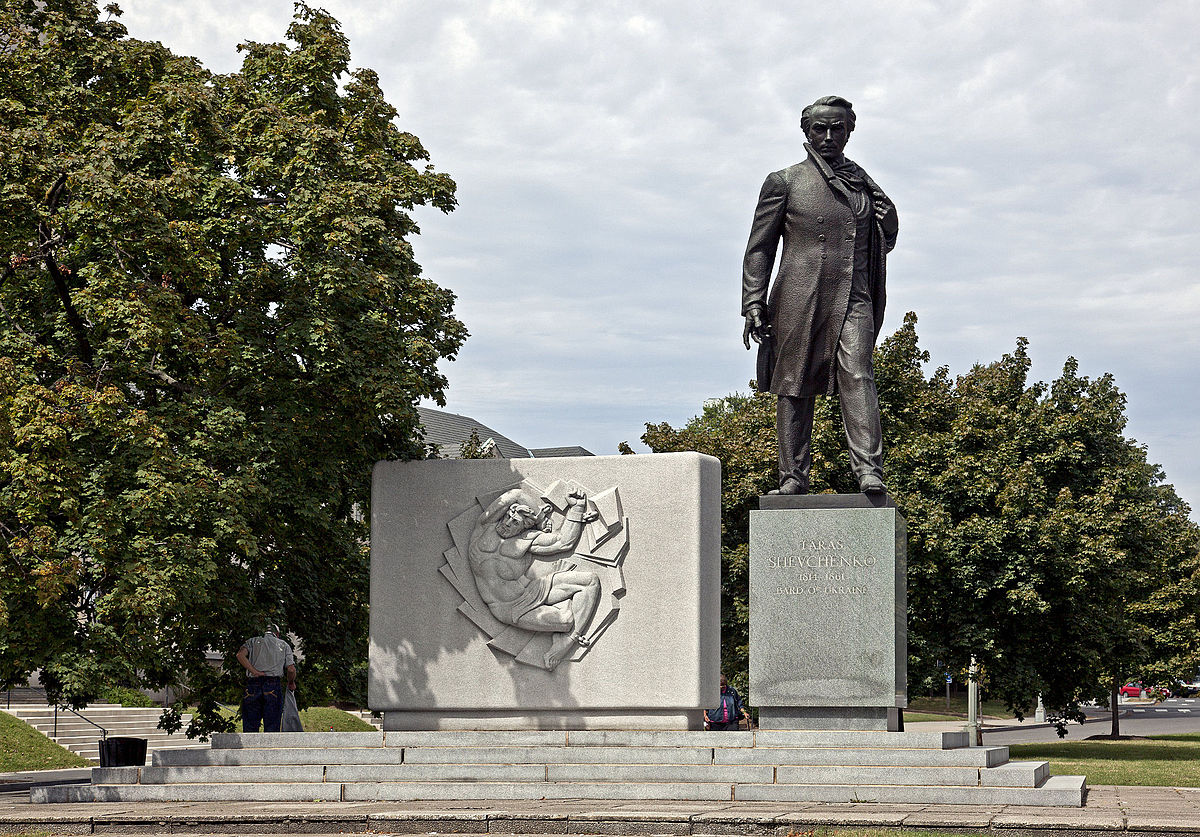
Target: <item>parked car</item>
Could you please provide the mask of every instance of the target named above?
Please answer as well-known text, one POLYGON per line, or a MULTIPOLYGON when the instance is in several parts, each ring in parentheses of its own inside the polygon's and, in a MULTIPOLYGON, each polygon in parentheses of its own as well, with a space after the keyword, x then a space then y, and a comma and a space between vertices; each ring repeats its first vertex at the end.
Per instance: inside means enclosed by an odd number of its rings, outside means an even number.
POLYGON ((1134 680, 1129 682, 1117 690, 1121 695, 1122 698, 1161 698, 1170 697, 1165 688, 1159 687, 1148 686, 1139 681, 1134 680))
POLYGON ((1164 699, 1173 695, 1172 689, 1162 686, 1148 686, 1139 681, 1131 681, 1122 686, 1118 691, 1121 696, 1129 698, 1135 698, 1142 697, 1147 698, 1164 699))
POLYGON ((1176 697, 1191 698, 1200 695, 1200 680, 1190 682, 1176 681, 1171 688, 1172 695, 1176 697))

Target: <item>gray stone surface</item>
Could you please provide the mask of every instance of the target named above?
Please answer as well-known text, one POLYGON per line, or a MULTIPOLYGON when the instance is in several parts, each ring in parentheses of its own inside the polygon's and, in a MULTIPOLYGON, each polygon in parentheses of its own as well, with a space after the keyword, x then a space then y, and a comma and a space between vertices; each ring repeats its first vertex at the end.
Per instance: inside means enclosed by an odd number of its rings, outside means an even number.
MULTIPOLYGON (((619 783, 598 784, 566 783, 538 785, 525 785, 501 783, 473 783, 469 788, 469 798, 487 800, 575 799, 609 800, 614 799, 647 800, 691 800, 732 801, 731 784, 679 783, 657 782, 641 784, 619 783)), ((461 799, 468 796, 467 789, 460 783, 402 783, 347 785, 345 791, 345 801, 404 800, 446 800, 461 799)))
POLYGON ((700 725, 703 709, 665 710, 644 707, 623 712, 598 711, 582 709, 560 710, 540 710, 534 715, 525 710, 443 710, 384 712, 383 724, 386 732, 465 729, 485 731, 502 731, 511 730, 518 725, 536 724, 564 729, 577 729, 585 726, 646 731, 662 729, 681 729, 696 728, 700 725))
POLYGON ((293 802, 265 805, 260 802, 170 802, 61 804, 47 807, 16 804, 0 805, 0 833, 46 832, 68 834, 113 833, 197 834, 320 833, 375 831, 385 833, 518 833, 527 826, 584 834, 683 834, 706 835, 719 833, 787 835, 825 826, 867 825, 948 830, 972 834, 1053 835, 1194 835, 1200 833, 1200 789, 1102 786, 1089 789, 1086 808, 994 804, 960 805, 953 804, 764 802, 698 801, 505 800, 490 804, 463 800, 440 802, 293 802))
POLYGON ((985 786, 1030 787, 1037 787, 1044 783, 1050 776, 1049 763, 1044 761, 1023 761, 1021 762, 1012 762, 999 766, 994 769, 981 772, 981 784, 985 786))
POLYGON ((856 495, 849 495, 847 508, 752 510, 750 526, 750 704, 759 707, 761 725, 766 729, 894 729, 894 709, 906 706, 906 560, 904 520, 894 508, 863 508, 856 495))
POLYGON ((204 783, 231 782, 262 783, 281 783, 322 782, 325 769, 323 765, 260 765, 230 766, 150 767, 142 769, 141 784, 204 783))
MULTIPOLYGON (((586 763, 599 764, 708 764, 712 762, 712 750, 707 748, 671 747, 603 747, 599 746, 579 747, 544 747, 534 748, 504 748, 488 747, 468 748, 446 747, 409 747, 404 750, 405 764, 422 763, 468 763, 472 764, 541 762, 549 764, 586 763)), ((741 754, 751 752, 747 750, 738 750, 741 754)), ((742 761, 725 763, 747 763, 742 761)))
POLYGON ((91 781, 96 783, 111 784, 136 784, 139 780, 139 767, 100 767, 92 768, 91 781))
POLYGON ((385 733, 384 743, 386 747, 433 746, 460 747, 502 746, 566 746, 569 732, 558 730, 514 730, 489 732, 473 730, 441 730, 436 732, 428 731, 389 731, 385 733))
MULTIPOLYGON (((211 763, 93 770, 93 785, 38 789, 30 795, 35 801, 128 803, 179 800, 195 801, 428 800, 645 799, 674 800, 681 805, 717 800, 758 800, 771 803, 846 802, 855 798, 893 804, 1077 805, 1083 790, 1083 777, 1047 777, 1045 762, 1006 763, 1007 747, 966 748, 962 732, 769 731, 741 733, 587 731, 425 732, 385 733, 381 738, 367 738, 374 746, 337 746, 365 739, 355 734, 319 734, 326 747, 220 747, 208 751, 211 763)), ((201 754, 191 750, 176 757, 194 759, 201 754)))
POLYGON ((967 747, 970 742, 967 733, 960 731, 907 731, 903 732, 857 731, 760 730, 753 734, 754 742, 757 746, 770 747, 819 747, 852 748, 949 749, 967 747))
POLYGON ((1064 784, 1052 785, 1048 782, 1040 788, 1002 788, 966 786, 812 785, 737 785, 737 797, 738 801, 803 801, 837 803, 867 802, 874 803, 1019 805, 1032 807, 1049 806, 1082 806, 1082 788, 1064 784))
POLYGON ((325 781, 349 783, 358 782, 498 782, 544 782, 546 778, 546 767, 541 764, 502 764, 407 763, 395 765, 332 765, 326 768, 325 781))
POLYGON ((283 783, 261 784, 244 784, 230 783, 200 784, 195 783, 176 785, 69 785, 34 788, 31 792, 31 801, 38 802, 132 802, 177 801, 237 801, 241 800, 265 802, 290 801, 338 801, 341 797, 341 785, 313 783, 289 784, 283 783))
POLYGON ((314 748, 223 749, 163 751, 154 755, 153 767, 173 767, 219 765, 229 766, 262 764, 275 765, 326 765, 332 760, 344 764, 392 764, 402 762, 404 750, 378 747, 366 748, 340 748, 332 754, 326 749, 314 748))
POLYGON ((383 732, 316 732, 282 733, 215 733, 210 740, 213 749, 232 748, 311 748, 383 747, 383 732))
POLYGON ((682 728, 699 726, 702 709, 716 703, 719 662, 719 609, 720 465, 713 457, 685 454, 514 460, 443 460, 377 464, 373 484, 369 704, 384 714, 384 729, 615 728, 682 728), (619 600, 619 614, 586 653, 549 671, 519 662, 459 609, 464 596, 444 555, 463 552, 447 525, 481 500, 525 481, 546 488, 557 480, 572 481, 594 493, 618 486, 629 545, 619 567, 625 593, 619 600))
POLYGON ((573 746, 615 745, 650 746, 698 746, 749 747, 754 745, 755 733, 744 731, 717 732, 703 731, 669 731, 639 732, 623 730, 611 731, 574 731, 568 734, 568 743, 573 746))
POLYGON ((856 765, 879 765, 992 767, 1003 764, 1008 760, 1008 747, 980 747, 948 750, 808 748, 773 748, 731 749, 717 748, 713 751, 715 764, 767 764, 856 765))
POLYGON ((685 783, 692 782, 757 783, 773 781, 774 768, 767 765, 714 765, 700 766, 692 764, 673 765, 665 764, 606 764, 553 764, 547 766, 547 780, 553 782, 585 782, 589 783, 610 782, 668 782, 685 783))
POLYGON ((979 784, 979 768, 959 766, 896 766, 846 765, 818 765, 814 766, 780 766, 777 771, 777 783, 787 785, 849 785, 853 784, 870 785, 949 785, 972 786, 979 784))

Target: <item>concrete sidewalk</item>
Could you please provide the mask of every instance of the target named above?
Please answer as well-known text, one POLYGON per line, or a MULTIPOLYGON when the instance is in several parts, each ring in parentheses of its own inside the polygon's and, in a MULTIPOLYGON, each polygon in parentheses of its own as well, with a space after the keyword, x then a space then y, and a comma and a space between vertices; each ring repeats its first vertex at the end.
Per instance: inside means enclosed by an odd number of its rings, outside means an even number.
POLYGON ((643 835, 787 835, 821 826, 873 826, 906 829, 950 829, 963 833, 1097 835, 1115 832, 1161 836, 1200 836, 1200 789, 1101 786, 1089 789, 1084 809, 1008 806, 849 804, 703 803, 569 800, 533 802, 287 803, 92 803, 32 805, 9 794, 0 796, 0 834, 43 830, 55 834, 80 834, 353 833, 452 834, 457 833, 643 835))

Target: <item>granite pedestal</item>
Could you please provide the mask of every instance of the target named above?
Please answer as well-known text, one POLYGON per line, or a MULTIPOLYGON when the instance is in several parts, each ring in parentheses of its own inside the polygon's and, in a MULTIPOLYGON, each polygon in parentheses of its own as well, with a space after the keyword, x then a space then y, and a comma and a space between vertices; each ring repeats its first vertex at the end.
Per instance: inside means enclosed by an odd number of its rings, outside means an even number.
POLYGON ((750 520, 750 644, 749 703, 757 708, 762 729, 900 730, 901 709, 906 706, 906 579, 905 520, 884 496, 852 495, 764 496, 750 520))

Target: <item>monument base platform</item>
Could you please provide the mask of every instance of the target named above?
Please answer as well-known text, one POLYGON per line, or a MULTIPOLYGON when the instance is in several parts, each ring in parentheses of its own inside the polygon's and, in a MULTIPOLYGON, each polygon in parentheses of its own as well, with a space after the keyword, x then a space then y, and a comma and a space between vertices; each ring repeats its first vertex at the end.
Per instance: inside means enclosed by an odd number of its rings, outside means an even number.
POLYGON ((759 724, 762 729, 781 730, 873 730, 895 732, 902 731, 901 710, 897 708, 852 706, 848 707, 830 706, 826 707, 761 707, 759 713, 759 724))
POLYGON ((969 747, 966 732, 779 731, 759 730, 749 732, 587 731, 276 733, 214 735, 212 748, 155 752, 152 767, 93 768, 91 785, 42 786, 31 790, 32 802, 233 801, 347 801, 590 799, 811 802, 859 802, 1080 807, 1086 783, 1083 776, 1050 777, 1047 762, 1009 762, 1007 747, 969 747))
POLYGON ((651 710, 642 709, 625 712, 598 713, 580 710, 504 711, 461 711, 445 710, 389 711, 382 712, 384 731, 540 730, 701 730, 703 726, 703 709, 651 710))

